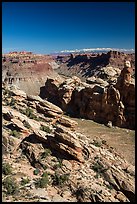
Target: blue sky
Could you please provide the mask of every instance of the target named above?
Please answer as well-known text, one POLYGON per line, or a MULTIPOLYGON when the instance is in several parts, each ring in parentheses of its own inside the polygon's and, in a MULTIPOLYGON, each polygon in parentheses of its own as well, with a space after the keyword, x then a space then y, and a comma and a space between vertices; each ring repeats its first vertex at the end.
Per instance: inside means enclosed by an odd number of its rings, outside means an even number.
POLYGON ((2 2, 2 51, 5 53, 11 51, 23 51, 21 50, 31 51, 35 53, 48 54, 57 51, 78 49, 103 47, 133 49, 135 48, 135 2, 63 2, 2 2))

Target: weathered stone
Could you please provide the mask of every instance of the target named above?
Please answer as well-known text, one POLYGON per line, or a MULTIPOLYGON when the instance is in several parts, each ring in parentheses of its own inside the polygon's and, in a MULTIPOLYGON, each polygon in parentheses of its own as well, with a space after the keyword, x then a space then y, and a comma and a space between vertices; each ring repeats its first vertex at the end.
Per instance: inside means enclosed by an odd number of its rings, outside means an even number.
POLYGON ((109 85, 109 83, 104 80, 100 78, 97 78, 93 76, 94 77, 87 78, 86 81, 87 83, 92 84, 98 84, 105 87, 109 85))
POLYGON ((36 108, 38 112, 45 114, 45 116, 47 116, 55 118, 60 118, 62 114, 61 112, 59 113, 55 110, 50 107, 51 108, 44 107, 38 104, 36 104, 36 108))
POLYGON ((70 146, 69 147, 66 143, 62 143, 57 140, 56 139, 52 137, 48 137, 48 143, 52 149, 56 150, 56 151, 62 155, 64 155, 65 158, 72 159, 82 162, 84 162, 84 159, 82 153, 82 149, 79 148, 75 149, 70 146))
POLYGON ((16 96, 20 96, 24 98, 26 98, 26 93, 22 90, 21 90, 15 86, 12 86, 11 89, 11 93, 16 96))
POLYGON ((58 119, 60 120, 58 120, 60 124, 61 124, 67 127, 74 128, 79 124, 77 122, 66 117, 62 116, 62 117, 58 119))
POLYGON ((128 198, 127 200, 127 198, 122 192, 118 192, 118 194, 114 197, 116 198, 121 202, 130 202, 128 198))
POLYGON ((60 125, 58 125, 57 127, 56 125, 55 134, 55 138, 61 142, 62 142, 70 146, 72 146, 70 147, 77 149, 75 148, 80 148, 80 149, 82 148, 75 133, 74 133, 66 128, 60 125))
POLYGON ((67 169, 72 170, 72 164, 67 160, 63 160, 62 163, 67 169))
POLYGON ((46 108, 48 109, 46 110, 49 110, 58 114, 63 114, 63 111, 57 106, 45 100, 41 102, 39 102, 40 105, 46 108))
POLYGON ((46 132, 45 132, 41 130, 33 130, 33 134, 34 133, 36 138, 40 141, 43 142, 47 142, 47 137, 46 132))
POLYGON ((16 125, 16 127, 17 127, 22 131, 26 130, 27 132, 27 128, 25 127, 24 127, 23 123, 19 120, 15 118, 11 119, 11 120, 14 125, 16 125))
POLYGON ((27 100, 33 101, 37 101, 42 102, 43 101, 42 98, 38 97, 40 96, 31 95, 27 95, 27 100))

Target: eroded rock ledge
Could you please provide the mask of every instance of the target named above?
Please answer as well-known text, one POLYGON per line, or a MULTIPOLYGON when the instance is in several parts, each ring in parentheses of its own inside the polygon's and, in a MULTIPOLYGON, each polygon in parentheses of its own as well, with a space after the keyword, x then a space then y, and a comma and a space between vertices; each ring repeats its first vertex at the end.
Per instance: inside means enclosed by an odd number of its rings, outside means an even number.
POLYGON ((44 87, 41 87, 40 96, 57 105, 64 111, 72 115, 73 116, 80 117, 93 120, 102 123, 107 124, 110 122, 115 126, 127 128, 131 129, 135 129, 135 85, 134 80, 131 76, 133 71, 129 61, 126 61, 124 67, 124 68, 118 78, 114 77, 113 72, 117 72, 116 71, 106 67, 104 72, 108 74, 107 80, 102 80, 104 79, 94 77, 87 79, 87 83, 81 81, 78 77, 74 76, 63 81, 58 80, 56 79, 48 78, 46 82, 44 87))

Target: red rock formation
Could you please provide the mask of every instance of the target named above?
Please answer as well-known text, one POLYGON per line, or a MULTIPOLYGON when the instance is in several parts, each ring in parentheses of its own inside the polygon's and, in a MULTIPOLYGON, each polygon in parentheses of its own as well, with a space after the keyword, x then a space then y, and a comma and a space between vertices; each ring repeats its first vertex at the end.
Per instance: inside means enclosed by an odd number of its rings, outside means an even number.
MULTIPOLYGON (((69 78, 62 83, 57 81, 48 79, 45 85, 45 95, 47 99, 59 106, 63 109, 63 111, 67 112, 72 115, 94 120, 103 123, 107 124, 111 120, 112 124, 120 127, 124 127, 132 129, 136 128, 135 127, 135 84, 131 83, 131 79, 132 69, 129 62, 125 62, 125 67, 122 71, 116 85, 109 85, 106 87, 100 86, 102 85, 92 84, 91 85, 84 83, 82 83, 78 77, 69 78)), ((40 95, 43 96, 42 89, 40 95)))
POLYGON ((114 68, 118 68, 122 70, 124 67, 124 61, 126 60, 130 60, 133 70, 135 67, 135 54, 126 54, 121 52, 115 51, 111 51, 107 53, 97 54, 72 54, 69 56, 59 56, 57 57, 57 61, 60 65, 59 70, 58 68, 58 73, 65 74, 68 76, 72 76, 75 75, 79 77, 84 80, 85 78, 93 76, 101 67, 104 67, 108 65, 114 67, 114 68))
POLYGON ((28 52, 23 53, 25 54, 19 53, 14 54, 16 55, 9 54, 3 55, 2 75, 2 80, 7 84, 13 84, 17 86, 28 94, 31 94, 38 95, 40 87, 43 86, 48 76, 59 77, 59 76, 54 70, 51 63, 55 61, 52 58, 52 56, 44 55, 38 55, 32 54, 28 52))

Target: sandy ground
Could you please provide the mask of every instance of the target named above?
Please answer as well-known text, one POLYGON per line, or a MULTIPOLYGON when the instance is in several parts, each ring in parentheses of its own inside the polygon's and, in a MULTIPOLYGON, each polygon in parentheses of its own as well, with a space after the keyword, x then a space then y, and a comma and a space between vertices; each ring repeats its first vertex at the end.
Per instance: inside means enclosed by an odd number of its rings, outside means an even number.
POLYGON ((107 144, 112 147, 120 154, 129 162, 134 165, 135 165, 135 131, 121 128, 115 127, 110 128, 105 126, 106 125, 99 124, 90 120, 89 120, 73 118, 72 119, 78 122, 78 124, 77 131, 78 131, 84 134, 88 137, 93 138, 91 139, 99 138, 102 140, 106 140, 107 144))

